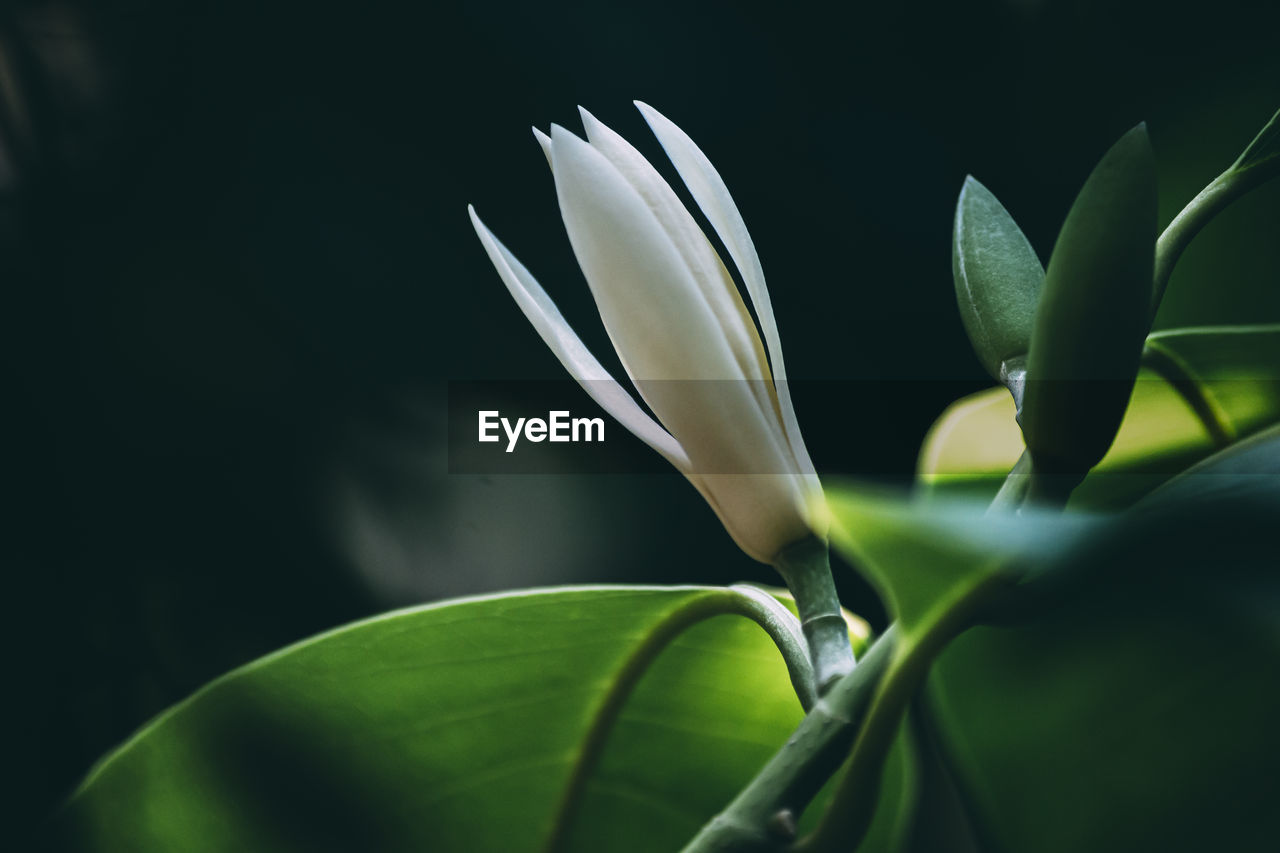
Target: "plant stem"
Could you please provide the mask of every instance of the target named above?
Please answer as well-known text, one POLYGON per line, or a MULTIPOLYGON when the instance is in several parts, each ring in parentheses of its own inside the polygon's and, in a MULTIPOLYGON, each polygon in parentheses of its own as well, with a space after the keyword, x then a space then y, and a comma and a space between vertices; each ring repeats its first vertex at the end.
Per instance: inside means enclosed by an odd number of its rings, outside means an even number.
POLYGON ((1089 471, 1046 471, 1036 466, 1033 459, 1027 480, 1028 484, 1024 498, 1024 504, 1034 504, 1042 508, 1052 508, 1061 509, 1065 507, 1074 491, 1084 480, 1089 471))
POLYGON ((685 847, 683 853, 710 853, 717 850, 739 853, 761 853, 788 850, 794 839, 796 819, 839 765, 853 740, 883 673, 894 658, 894 650, 898 640, 896 628, 891 626, 869 649, 850 674, 839 680, 814 706, 791 737, 744 790, 685 847))
POLYGON ((903 714, 927 674, 932 661, 948 642, 969 626, 971 617, 992 593, 1007 586, 1007 580, 995 574, 980 577, 940 602, 896 643, 888 668, 877 690, 854 744, 843 775, 817 830, 791 848, 798 853, 834 853, 854 850, 869 828, 877 800, 882 767, 903 714))
POLYGON ((995 512, 1016 510, 1024 501, 1030 485, 1032 465, 1030 451, 1024 450, 997 493, 988 509, 988 513, 995 512))
POLYGON ((1151 315, 1153 319, 1160 305, 1173 269, 1183 252, 1192 240, 1209 221, 1235 200, 1280 172, 1280 156, 1275 156, 1243 169, 1234 165, 1209 183, 1170 223, 1156 242, 1151 315))
POLYGON ((708 588, 705 594, 671 611, 631 653, 615 674, 612 685, 596 711, 590 728, 583 740, 543 849, 551 853, 565 848, 588 780, 598 763, 609 734, 635 687, 656 658, 676 637, 697 623, 719 615, 739 615, 753 620, 767 632, 782 654, 802 706, 808 712, 817 701, 807 647, 796 619, 787 608, 762 590, 745 586, 728 588, 708 588))
POLYGON ((827 544, 813 535, 783 549, 775 558, 774 565, 784 579, 796 602, 804 635, 808 643, 815 681, 820 696, 854 668, 854 661, 847 625, 842 614, 831 571, 827 544))
POLYGON ((1221 449, 1235 441, 1237 436, 1229 418, 1208 390, 1197 378, 1189 366, 1173 352, 1149 337, 1144 346, 1141 358, 1142 365, 1160 375, 1178 392, 1200 420, 1211 438, 1216 448, 1221 449))
POLYGON ((1058 507, 1065 506, 1072 492, 1084 479, 1084 474, 1047 473, 1034 465, 1030 451, 1024 450, 990 504, 987 513, 1015 511, 1027 503, 1058 507))

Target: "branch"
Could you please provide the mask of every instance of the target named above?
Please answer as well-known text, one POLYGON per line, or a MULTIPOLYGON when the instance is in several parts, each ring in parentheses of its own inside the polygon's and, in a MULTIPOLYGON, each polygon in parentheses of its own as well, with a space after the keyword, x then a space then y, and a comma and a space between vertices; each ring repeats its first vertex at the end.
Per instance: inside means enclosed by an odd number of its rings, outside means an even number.
POLYGON ((685 847, 683 853, 711 853, 718 850, 739 853, 774 853, 790 849, 795 838, 797 818, 841 763, 849 749, 880 681, 892 658, 899 636, 892 625, 873 645, 848 675, 839 680, 813 707, 792 736, 744 790, 685 847))

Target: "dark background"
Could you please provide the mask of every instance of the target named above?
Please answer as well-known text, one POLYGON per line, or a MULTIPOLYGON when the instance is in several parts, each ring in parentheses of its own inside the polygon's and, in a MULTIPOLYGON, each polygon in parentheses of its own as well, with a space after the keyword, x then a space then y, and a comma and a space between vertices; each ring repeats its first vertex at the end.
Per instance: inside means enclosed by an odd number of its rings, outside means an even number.
MULTIPOLYGON (((559 222, 551 180, 528 126, 576 123, 581 102, 669 170, 630 99, 645 99, 683 127, 711 157, 734 193, 762 256, 792 375, 809 380, 881 379, 846 397, 796 394, 811 455, 823 470, 909 473, 923 432, 959 389, 986 386, 953 307, 949 237, 954 198, 969 171, 1001 197, 1045 260, 1070 201, 1097 158, 1130 125, 1147 120, 1158 157, 1164 221, 1234 158, 1280 103, 1277 11, 1231 0, 1201 6, 1022 0, 861 5, 702 3, 603 4, 6 2, 0 8, 0 277, 6 393, 4 590, 9 706, 19 714, 8 768, 25 792, 9 804, 36 818, 67 792, 94 759, 159 710, 231 667, 313 633, 381 610, 471 592, 556 583, 770 581, 771 571, 740 554, 695 492, 676 474, 449 476, 445 443, 448 380, 561 379, 561 369, 508 297, 464 214, 469 201, 548 289, 597 355, 616 366, 559 222)), ((1203 233, 1174 277, 1160 324, 1280 321, 1280 187, 1268 186, 1237 204, 1203 233)), ((867 590, 846 580, 849 604, 878 618, 867 590)))

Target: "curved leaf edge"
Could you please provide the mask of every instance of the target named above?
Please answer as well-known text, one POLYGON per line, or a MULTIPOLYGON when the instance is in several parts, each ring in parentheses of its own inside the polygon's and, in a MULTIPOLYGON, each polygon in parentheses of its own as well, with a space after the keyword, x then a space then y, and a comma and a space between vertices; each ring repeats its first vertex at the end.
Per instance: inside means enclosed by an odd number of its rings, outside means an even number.
MULTIPOLYGON (((582 593, 654 593, 659 594, 702 593, 697 597, 681 601, 657 622, 665 622, 681 611, 706 603, 739 604, 741 609, 708 607, 672 634, 656 651, 660 653, 683 629, 718 615, 739 615, 751 619, 769 634, 784 659, 803 707, 810 705, 798 683, 808 662, 798 621, 792 612, 763 590, 748 586, 583 584, 554 586, 476 594, 395 609, 338 626, 304 638, 234 668, 202 685, 185 698, 166 708, 142 724, 128 737, 96 761, 61 806, 60 812, 69 808, 117 761, 148 736, 230 682, 266 668, 308 648, 363 629, 450 608, 520 597, 582 593), (771 626, 743 611, 762 606, 762 598, 771 598, 778 608, 772 612, 776 623, 771 626), (801 643, 799 651, 785 649, 777 633, 789 624, 787 620, 796 623, 788 629, 801 643)), ((636 675, 634 687, 647 665, 636 675)), ((633 656, 628 655, 623 664, 624 668, 633 656)))

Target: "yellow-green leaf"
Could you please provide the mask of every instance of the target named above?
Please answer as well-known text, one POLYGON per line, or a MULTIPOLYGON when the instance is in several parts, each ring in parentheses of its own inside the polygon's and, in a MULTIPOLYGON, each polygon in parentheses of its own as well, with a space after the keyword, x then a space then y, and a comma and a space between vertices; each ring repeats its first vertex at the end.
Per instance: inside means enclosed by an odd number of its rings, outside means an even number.
MULTIPOLYGON (((1164 375, 1145 369, 1141 374, 1113 446, 1073 495, 1073 505, 1099 507, 1125 505, 1216 448, 1214 435, 1185 394, 1164 375)), ((1169 356, 1235 439, 1246 436, 1280 419, 1280 325, 1180 329, 1157 333, 1148 338, 1148 346, 1169 356)), ((957 400, 935 423, 923 443, 918 465, 919 480, 933 492, 965 493, 990 498, 1024 449, 1023 438, 1014 419, 1014 405, 1004 389, 992 389, 957 400)))

